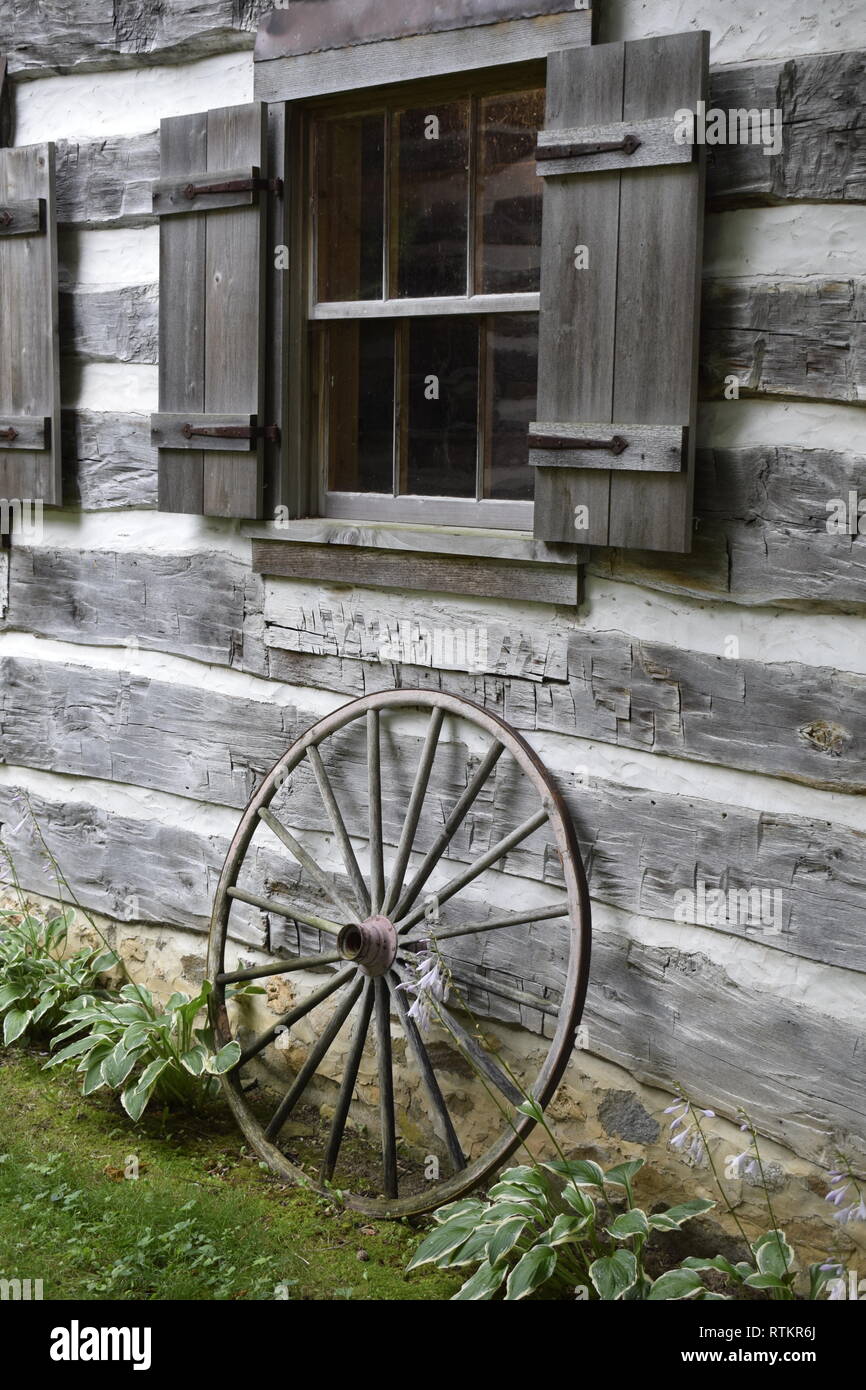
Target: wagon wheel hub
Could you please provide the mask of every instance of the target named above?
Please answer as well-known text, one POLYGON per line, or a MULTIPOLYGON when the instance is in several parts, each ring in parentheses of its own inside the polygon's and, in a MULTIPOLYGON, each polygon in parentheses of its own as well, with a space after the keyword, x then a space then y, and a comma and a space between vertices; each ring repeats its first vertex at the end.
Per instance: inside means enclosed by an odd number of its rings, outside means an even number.
POLYGON ((388 972, 396 959, 398 940, 397 931, 393 923, 386 916, 376 915, 359 924, 350 924, 342 928, 337 941, 338 950, 344 959, 354 962, 362 973, 370 978, 382 977, 388 972))

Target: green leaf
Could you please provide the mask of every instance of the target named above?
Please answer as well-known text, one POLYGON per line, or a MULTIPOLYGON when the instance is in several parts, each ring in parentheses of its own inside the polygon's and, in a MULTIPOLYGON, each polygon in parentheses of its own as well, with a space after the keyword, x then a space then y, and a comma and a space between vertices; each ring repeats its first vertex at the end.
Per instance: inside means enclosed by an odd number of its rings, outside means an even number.
POLYGON ((480 1217, 486 1210, 485 1204, 477 1199, 470 1198, 454 1202, 440 1208, 433 1214, 433 1219, 437 1224, 442 1225, 453 1219, 465 1216, 475 1219, 480 1217))
POLYGON ((5 984, 0 989, 0 1012, 3 1012, 22 997, 21 985, 9 984, 5 984))
POLYGON ((506 1301, 518 1301, 527 1297, 548 1280, 553 1274, 557 1265, 557 1254, 550 1246, 536 1245, 522 1256, 511 1272, 508 1281, 505 1297, 506 1301))
POLYGON ((465 1215, 450 1221, 436 1228, 421 1244, 407 1267, 407 1272, 427 1263, 436 1262, 463 1244, 475 1228, 476 1222, 465 1215))
POLYGON ((591 1198, 584 1192, 572 1186, 567 1186, 562 1193, 563 1199, 584 1218, 591 1218, 595 1216, 595 1207, 591 1198))
POLYGON ((120 1088, 126 1080, 136 1063, 136 1055, 126 1052, 122 1039, 105 1058, 102 1063, 102 1075, 109 1088, 114 1090, 120 1088))
POLYGON ((773 1274, 765 1273, 752 1273, 744 1281, 746 1286, 761 1289, 787 1289, 788 1286, 785 1280, 773 1274))
POLYGON ((744 1274, 750 1272, 748 1265, 736 1266, 722 1255, 711 1257, 699 1257, 691 1256, 682 1261, 683 1267, 697 1271, 712 1269, 722 1272, 738 1283, 742 1283, 744 1274))
POLYGON ((32 1019, 32 1011, 16 1009, 11 1009, 4 1017, 4 1044, 7 1046, 14 1042, 25 1033, 32 1019))
POLYGON ((648 1301, 669 1301, 687 1299, 705 1288, 699 1276, 694 1270, 681 1268, 671 1270, 663 1274, 653 1283, 648 1296, 648 1301))
POLYGON ((64 1048, 46 1063, 46 1069, 59 1065, 68 1060, 88 1052, 96 1045, 98 1038, 92 1033, 78 1039, 64 1048))
POLYGON ((601 1258, 593 1262, 589 1270, 590 1277, 600 1299, 607 1301, 621 1299, 626 1292, 633 1287, 637 1278, 637 1262, 634 1254, 631 1250, 619 1249, 611 1256, 601 1258))
POLYGON ((505 1280, 507 1270, 506 1266, 493 1267, 486 1261, 450 1300, 453 1301, 487 1301, 491 1299, 505 1280))
POLYGON ((491 1230, 485 1226, 476 1228, 464 1243, 455 1250, 447 1260, 447 1268, 456 1268, 466 1265, 483 1263, 487 1258, 487 1248, 491 1235, 491 1230))
POLYGON ((166 1059, 160 1058, 150 1063, 132 1087, 123 1092, 121 1096, 121 1103, 132 1120, 136 1122, 140 1119, 145 1110, 157 1081, 161 1074, 169 1064, 166 1059))
POLYGON ((517 1216, 502 1223, 496 1228, 494 1235, 488 1235, 487 1250, 487 1260, 493 1265, 497 1264, 508 1255, 520 1239, 524 1231, 529 1224, 529 1218, 517 1216))
POLYGON ((517 1111, 533 1119, 538 1123, 544 1123, 544 1113, 543 1109, 537 1101, 531 1098, 528 1098, 517 1107, 517 1111))
POLYGON ((222 1075, 231 1071, 237 1064, 242 1054, 241 1046, 238 1042, 232 1041, 224 1046, 215 1055, 205 1058, 205 1068, 211 1075, 222 1075))
POLYGON ((199 1045, 184 1053, 181 1058, 181 1062, 185 1069, 195 1076, 201 1076, 205 1069, 205 1052, 203 1046, 199 1045))
POLYGON ((774 1230, 760 1237, 752 1246, 760 1273, 774 1275, 780 1279, 784 1279, 795 1270, 795 1257, 794 1252, 788 1243, 783 1232, 774 1230))
POLYGON ((587 1223, 586 1218, 574 1216, 568 1213, 560 1213, 556 1218, 551 1228, 541 1238, 540 1243, 552 1246, 557 1246, 575 1242, 581 1238, 586 1229, 587 1223))
POLYGON ((97 975, 105 973, 117 967, 120 963, 119 957, 112 949, 106 949, 95 956, 90 962, 90 969, 92 973, 97 975))
POLYGON ((612 1224, 606 1229, 616 1239, 627 1239, 637 1235, 647 1235, 649 1231, 649 1224, 645 1213, 638 1209, 632 1209, 617 1216, 612 1224))
POLYGON ((712 1200, 696 1198, 686 1203, 671 1207, 667 1211, 651 1215, 648 1222, 653 1229, 664 1230, 671 1230, 679 1227, 685 1222, 715 1207, 716 1203, 712 1200))
POLYGON ((627 1187, 633 1178, 645 1165, 645 1159, 636 1159, 619 1164, 608 1170, 605 1174, 605 1181, 609 1184, 627 1187))
POLYGON ((57 1004, 60 998, 59 992, 55 989, 49 989, 42 996, 39 1002, 33 1011, 32 1022, 37 1022, 57 1004))
POLYGON ((562 1176, 569 1178, 579 1186, 595 1187, 603 1191, 605 1175, 600 1166, 592 1161, 588 1160, 556 1160, 543 1164, 546 1168, 562 1176))
POLYGON ((541 1171, 528 1165, 518 1165, 501 1174, 500 1181, 525 1186, 532 1190, 547 1195, 549 1188, 548 1181, 545 1174, 541 1171))
POLYGON ((546 1218, 541 1209, 528 1203, 501 1201, 488 1209, 484 1217, 485 1225, 496 1227, 512 1219, 519 1217, 525 1220, 536 1220, 541 1224, 545 1224, 546 1218))
POLYGON ((102 1057, 89 1062, 86 1069, 82 1086, 82 1095, 86 1097, 94 1093, 106 1084, 102 1072, 102 1057))

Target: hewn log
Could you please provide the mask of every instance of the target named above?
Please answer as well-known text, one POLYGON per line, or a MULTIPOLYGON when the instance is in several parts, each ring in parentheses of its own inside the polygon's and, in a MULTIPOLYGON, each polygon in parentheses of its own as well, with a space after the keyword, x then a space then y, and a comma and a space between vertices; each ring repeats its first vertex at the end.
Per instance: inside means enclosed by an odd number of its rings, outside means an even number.
MULTIPOLYGON (((715 924, 720 931, 746 937, 752 934, 777 949, 850 969, 866 969, 866 942, 862 929, 866 890, 861 834, 847 828, 794 816, 768 815, 678 794, 656 793, 592 780, 581 770, 579 745, 545 750, 545 757, 567 798, 579 834, 594 897, 617 907, 669 921, 676 913, 679 891, 705 883, 708 888, 763 890, 772 900, 773 922, 762 925, 736 919, 715 924)), ((135 785, 229 807, 242 808, 265 772, 316 716, 309 710, 148 679, 134 671, 91 670, 6 657, 2 663, 2 756, 7 763, 135 785)), ((538 809, 536 802, 510 762, 501 766, 453 842, 452 857, 473 860, 538 809)), ((478 760, 462 744, 448 743, 439 755, 416 839, 416 849, 425 852, 441 828, 441 808, 455 802, 478 760)), ((391 847, 398 842, 423 738, 401 733, 387 738, 387 777, 383 777, 384 838, 391 847)), ((352 726, 327 753, 327 769, 341 807, 365 806, 367 778, 363 727, 352 726)), ((303 763, 283 790, 286 823, 299 833, 331 834, 311 768, 303 763)), ((508 856, 508 873, 560 886, 561 866, 544 832, 540 831, 508 856)))
POLYGON ((156 450, 150 445, 150 416, 93 412, 84 410, 66 410, 62 412, 64 501, 85 511, 128 508, 155 509, 157 502, 156 450))
MULTIPOLYGON (((828 789, 866 792, 866 774, 860 750, 866 737, 866 679, 799 663, 771 664, 686 651, 657 643, 644 643, 623 633, 575 630, 553 618, 531 631, 522 631, 517 621, 506 631, 475 612, 426 613, 413 623, 404 612, 402 623, 379 611, 355 594, 343 607, 328 597, 301 610, 294 626, 267 627, 265 644, 305 653, 315 650, 386 666, 427 665, 441 673, 441 688, 467 687, 466 680, 451 681, 450 670, 512 678, 493 693, 496 707, 504 699, 506 717, 519 729, 576 735, 626 747, 780 776, 828 789), (306 624, 325 631, 310 637, 306 624)), ((291 619, 290 595, 282 600, 283 618, 291 619)), ((266 607, 272 621, 275 605, 272 595, 266 607)), ((402 670, 398 683, 411 684, 402 670)))
POLYGON ((785 62, 718 69, 711 72, 711 106, 723 110, 781 110, 783 139, 781 153, 767 155, 759 144, 709 147, 708 151, 708 198, 713 209, 777 203, 790 199, 818 201, 866 201, 866 147, 862 138, 862 113, 866 91, 866 55, 862 52, 843 52, 795 57, 785 62))
POLYGON ((827 529, 839 503, 848 506, 849 494, 861 487, 866 461, 860 456, 830 450, 762 447, 697 450, 695 515, 697 526, 692 554, 684 556, 610 550, 591 553, 589 573, 688 596, 719 598, 750 606, 772 604, 814 608, 816 604, 857 613, 866 606, 866 564, 860 537, 827 529))
POLYGON ((112 136, 91 140, 65 140, 57 142, 56 169, 58 219, 60 223, 84 228, 97 227, 145 226, 156 222, 152 209, 152 181, 159 177, 160 168, 158 132, 133 136, 112 136))
POLYGON ((706 400, 723 396, 730 376, 737 377, 740 397, 779 396, 855 403, 866 399, 866 281, 783 281, 753 283, 739 280, 706 282, 702 306, 701 393, 706 400))
POLYGON ((215 53, 253 49, 259 15, 272 8, 272 0, 197 0, 193 6, 186 0, 25 0, 0 0, 0 22, 8 52, 10 73, 23 77, 43 76, 46 71, 69 73, 136 67, 146 64, 188 61, 215 53))
POLYGON ((108 290, 78 289, 61 291, 61 350, 65 356, 74 356, 84 361, 156 364, 159 358, 159 333, 158 329, 159 293, 156 285, 114 287, 108 290))
MULTIPOLYGON (((808 992, 793 1000, 768 968, 761 947, 745 941, 738 949, 745 966, 738 970, 717 954, 711 933, 685 930, 663 948, 607 923, 596 929, 587 1016, 589 1051, 623 1065, 635 1076, 669 1088, 675 1080, 731 1119, 744 1104, 759 1128, 808 1158, 825 1160, 834 1146, 858 1156, 864 1151, 864 1091, 850 1079, 859 1076, 860 1026, 809 1001, 808 992)), ((86 906, 124 921, 177 925, 204 933, 226 844, 222 837, 111 813, 91 805, 35 797, 30 800, 43 832, 76 894, 86 906)), ((0 834, 11 852, 25 890, 57 895, 20 799, 6 786, 0 789, 0 834)), ((316 942, 307 929, 277 928, 276 920, 236 903, 231 917, 234 939, 257 947, 269 938, 282 949, 307 952, 316 942)), ((490 975, 518 984, 527 974, 525 952, 515 977, 505 940, 512 932, 469 940, 488 942, 490 975)), ((276 893, 300 881, 299 876, 265 852, 246 871, 276 893)), ((544 988, 561 986, 564 940, 551 931, 548 947, 532 954, 543 959, 544 988)), ((528 1027, 542 1028, 537 1012, 484 995, 472 995, 481 1012, 513 1017, 518 1006, 528 1027)), ((474 959, 464 946, 458 959, 474 959)))
POLYGON ((11 555, 8 611, 3 626, 61 640, 108 646, 129 646, 131 662, 138 648, 166 652, 225 666, 258 667, 257 620, 262 608, 261 581, 239 559, 220 551, 165 554, 35 548, 15 545, 11 555))

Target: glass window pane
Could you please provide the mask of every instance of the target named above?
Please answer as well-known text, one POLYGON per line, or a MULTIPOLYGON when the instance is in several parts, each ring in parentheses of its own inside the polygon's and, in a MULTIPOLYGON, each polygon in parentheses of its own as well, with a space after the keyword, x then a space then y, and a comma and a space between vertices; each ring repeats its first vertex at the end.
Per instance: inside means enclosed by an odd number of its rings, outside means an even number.
POLYGON ((477 318, 418 318, 405 323, 404 341, 408 340, 404 374, 404 421, 401 445, 404 485, 400 490, 412 494, 467 497, 476 497, 479 331, 477 318))
POLYGON ((436 295, 465 295, 467 291, 470 102, 460 101, 445 105, 400 111, 396 117, 396 175, 395 206, 397 229, 396 264, 396 293, 398 297, 424 297, 436 295))
POLYGON ((538 132, 544 125, 544 91, 534 91, 515 95, 483 98, 479 104, 478 193, 478 239, 476 251, 476 293, 538 292, 540 286, 540 264, 542 205, 542 181, 536 174, 535 150, 538 132))
POLYGON ((485 417, 486 457, 484 495, 490 497, 515 500, 532 499, 534 492, 533 470, 528 463, 528 426, 536 417, 538 358, 538 315, 490 315, 487 321, 485 417))
POLYGON ((325 336, 325 367, 327 383, 329 466, 329 490, 393 493, 394 383, 394 325, 387 321, 347 321, 329 325, 325 336))
POLYGON ((384 165, 385 117, 382 113, 320 122, 317 127, 316 150, 317 194, 317 297, 320 301, 378 299, 383 297, 384 219, 384 165))

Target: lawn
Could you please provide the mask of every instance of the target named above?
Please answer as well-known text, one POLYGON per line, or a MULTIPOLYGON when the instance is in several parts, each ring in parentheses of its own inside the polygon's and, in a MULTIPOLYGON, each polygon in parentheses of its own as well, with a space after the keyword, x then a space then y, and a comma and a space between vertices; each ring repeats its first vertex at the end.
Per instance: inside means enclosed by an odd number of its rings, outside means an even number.
POLYGON ((248 1150, 227 1109, 218 1101, 202 1116, 150 1112, 134 1127, 115 1101, 102 1094, 82 1101, 74 1075, 41 1070, 45 1056, 15 1048, 0 1053, 0 1278, 42 1280, 45 1300, 220 1300, 449 1299, 462 1280, 437 1270, 403 1273, 425 1227, 422 1221, 373 1224, 310 1190, 286 1185, 271 1175, 248 1150))

